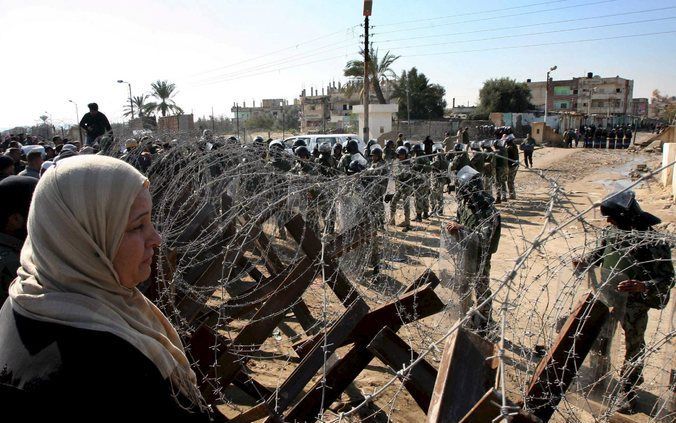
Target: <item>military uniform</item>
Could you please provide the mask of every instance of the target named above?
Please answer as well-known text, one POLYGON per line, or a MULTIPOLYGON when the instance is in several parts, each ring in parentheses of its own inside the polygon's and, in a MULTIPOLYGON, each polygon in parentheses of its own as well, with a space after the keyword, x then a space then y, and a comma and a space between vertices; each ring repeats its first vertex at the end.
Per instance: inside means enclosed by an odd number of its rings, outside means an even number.
MULTIPOLYGON (((383 229, 385 221, 385 212, 383 199, 386 193, 389 180, 388 173, 388 167, 382 158, 376 162, 372 161, 368 169, 362 172, 362 176, 361 181, 365 190, 364 196, 368 205, 372 207, 373 213, 372 220, 374 220, 378 229, 383 229)), ((377 232, 373 239, 370 257, 370 264, 377 272, 379 267, 380 259, 381 244, 377 232)))
MULTIPOLYGON (((273 155, 273 156, 267 166, 270 171, 266 173, 272 173, 272 184, 273 188, 271 191, 273 199, 273 204, 288 195, 288 173, 292 167, 290 160, 284 157, 285 152, 279 152, 278 155, 273 155)), ((289 213, 284 209, 276 212, 276 218, 280 239, 286 239, 286 230, 284 226, 289 213)))
POLYGON ((494 165, 495 167, 495 176, 496 198, 496 202, 500 202, 503 200, 507 200, 507 183, 509 175, 509 170, 506 149, 502 146, 498 145, 496 149, 494 165))
MULTIPOLYGON (((331 197, 331 192, 326 190, 321 190, 318 195, 318 201, 320 214, 323 219, 326 230, 331 234, 335 232, 335 209, 331 197)), ((317 174, 327 182, 338 175, 337 164, 333 156, 329 154, 321 154, 315 161, 317 174)))
POLYGON ((450 180, 448 172, 449 166, 448 162, 442 154, 437 154, 433 160, 431 166, 433 176, 431 201, 432 205, 432 212, 435 212, 439 214, 443 214, 444 207, 443 194, 445 186, 450 183, 450 180))
POLYGON ((414 177, 414 185, 415 189, 414 193, 415 201, 416 219, 421 220, 423 216, 427 216, 429 212, 429 197, 430 193, 429 176, 431 169, 431 165, 429 159, 426 157, 416 157, 411 167, 414 177))
MULTIPOLYGON (((475 250, 468 252, 470 256, 477 258, 469 268, 464 269, 472 281, 476 305, 480 304, 492 295, 489 284, 490 280, 491 258, 498 248, 501 230, 501 222, 500 215, 494 206, 494 199, 482 189, 476 189, 466 194, 463 189, 458 189, 458 195, 457 222, 463 226, 461 233, 462 238, 476 237, 476 242, 465 243, 466 247, 475 250)), ((483 325, 487 325, 491 320, 492 302, 488 302, 477 310, 486 320, 483 325)), ((464 297, 470 297, 468 292, 464 297)))
POLYGON ((0 308, 8 296, 8 291, 10 283, 17 277, 17 271, 20 266, 20 252, 23 245, 23 241, 12 236, 0 232, 0 308))
POLYGON ((410 227, 410 197, 413 192, 413 174, 412 174, 410 161, 399 161, 395 170, 395 192, 390 202, 390 224, 394 225, 397 204, 401 201, 403 201, 404 222, 403 223, 405 227, 410 227))
POLYGON ((608 227, 603 232, 597 243, 597 248, 583 260, 589 265, 596 265, 614 272, 624 274, 630 279, 641 281, 647 286, 647 292, 631 292, 626 295, 626 305, 623 316, 618 316, 625 335, 625 358, 621 373, 625 391, 629 392, 635 386, 643 382, 642 372, 644 367, 643 356, 645 348, 644 336, 648 321, 648 312, 650 308, 663 309, 669 301, 670 290, 674 285, 674 270, 671 258, 671 248, 667 242, 649 239, 655 232, 651 230, 645 231, 631 231, 608 227))
POLYGON ((516 199, 515 187, 514 183, 519 166, 519 157, 518 148, 512 141, 507 145, 506 149, 508 161, 508 171, 507 186, 509 191, 509 195, 511 199, 516 199))

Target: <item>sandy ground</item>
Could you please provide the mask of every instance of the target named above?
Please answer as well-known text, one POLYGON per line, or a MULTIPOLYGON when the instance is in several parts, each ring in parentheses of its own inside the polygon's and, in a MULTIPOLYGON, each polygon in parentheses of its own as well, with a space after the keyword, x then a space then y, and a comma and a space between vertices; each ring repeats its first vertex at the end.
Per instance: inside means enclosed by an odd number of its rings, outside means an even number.
MULTIPOLYGON (((513 268, 517 256, 541 230, 545 220, 545 209, 552 187, 542 176, 556 181, 566 195, 565 199, 556 204, 549 228, 564 221, 570 216, 602 198, 618 186, 630 183, 629 172, 642 162, 652 169, 658 167, 662 156, 616 150, 553 149, 545 148, 535 152, 533 172, 522 168, 517 177, 517 199, 499 206, 502 215, 503 229, 500 248, 493 258, 492 277, 494 287, 500 277, 513 268)), ((516 306, 509 314, 509 326, 506 330, 506 337, 525 348, 531 348, 555 336, 554 327, 558 318, 563 317, 586 287, 583 280, 577 286, 569 264, 572 257, 582 252, 581 247, 593 241, 592 236, 584 232, 581 223, 575 222, 558 233, 530 258, 516 279, 513 290, 502 290, 496 298, 503 300, 508 293, 516 306), (533 316, 544 319, 533 329, 533 316)), ((414 225, 415 231, 403 235, 399 229, 389 228, 385 248, 389 263, 384 277, 404 283, 412 280, 428 267, 439 271, 439 230, 454 212, 454 201, 447 193, 445 216, 414 225), (387 250, 395 245, 397 250, 388 255, 387 250)), ((263 352, 249 363, 256 380, 269 388, 278 387, 300 361, 289 347, 303 329, 291 319, 279 327, 280 331, 263 345, 263 352)), ((424 421, 425 415, 398 381, 361 412, 363 421, 388 421, 399 422, 424 421)), ((453 307, 454 293, 440 286, 436 293, 451 305, 446 311, 402 328, 398 334, 420 352, 444 333, 460 314, 453 307)), ((646 371, 645 397, 641 406, 644 412, 631 418, 638 422, 650 421, 649 413, 667 390, 674 349, 673 340, 651 356, 646 371)), ((655 180, 649 180, 636 188, 637 196, 644 209, 660 217, 666 225, 676 223, 669 193, 655 180)), ((376 358, 343 397, 341 401, 348 402, 377 389, 393 377, 393 372, 376 358)), ((303 297, 316 317, 321 319, 325 313, 329 320, 342 311, 332 294, 327 294, 321 281, 316 281, 303 297)), ((527 383, 528 372, 535 364, 512 352, 515 365, 506 369, 509 396, 519 401, 519 393, 527 383)), ((651 310, 648 341, 659 339, 674 328, 673 299, 665 311, 651 310)), ((581 402, 565 401, 552 421, 604 421, 596 409, 592 415, 581 402)), ((353 275, 360 284, 359 290, 373 308, 390 299, 392 294, 380 286, 375 290, 368 289, 368 279, 353 275)), ((254 405, 256 401, 229 388, 227 392, 233 403, 220 407, 225 414, 232 417, 254 405)), ((612 365, 617 370, 623 354, 622 336, 620 331, 613 344, 612 365)), ((593 225, 604 226, 604 219, 592 212, 584 216, 593 225)), ((427 356, 429 363, 437 367, 441 350, 427 356)), ((226 330, 235 331, 245 323, 234 321, 226 330)), ((571 393, 583 395, 580 384, 570 389, 571 393)), ((287 248, 294 249, 292 241, 287 241, 287 248)))

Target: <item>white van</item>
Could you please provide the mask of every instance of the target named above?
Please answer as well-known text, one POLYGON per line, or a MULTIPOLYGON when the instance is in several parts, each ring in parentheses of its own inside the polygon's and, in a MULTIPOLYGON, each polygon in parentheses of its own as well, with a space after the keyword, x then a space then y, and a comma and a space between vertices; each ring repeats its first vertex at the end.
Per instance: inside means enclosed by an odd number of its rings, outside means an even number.
POLYGON ((289 148, 293 147, 294 142, 298 140, 303 140, 310 151, 311 151, 317 146, 323 143, 328 142, 332 147, 338 142, 345 147, 349 138, 357 141, 359 149, 362 154, 365 154, 366 144, 362 139, 355 134, 313 134, 311 135, 300 135, 287 138, 282 142, 289 148))

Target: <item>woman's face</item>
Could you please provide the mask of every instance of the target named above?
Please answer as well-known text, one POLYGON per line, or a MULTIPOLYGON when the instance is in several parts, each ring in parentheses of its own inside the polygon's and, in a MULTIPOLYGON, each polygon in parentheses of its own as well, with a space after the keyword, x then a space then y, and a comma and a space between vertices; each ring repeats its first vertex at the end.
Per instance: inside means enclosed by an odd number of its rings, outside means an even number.
POLYGON ((130 209, 127 225, 116 256, 113 261, 113 266, 119 277, 121 285, 131 289, 149 278, 151 271, 151 265, 155 247, 159 246, 161 239, 151 221, 152 200, 148 189, 144 188, 137 196, 130 209))

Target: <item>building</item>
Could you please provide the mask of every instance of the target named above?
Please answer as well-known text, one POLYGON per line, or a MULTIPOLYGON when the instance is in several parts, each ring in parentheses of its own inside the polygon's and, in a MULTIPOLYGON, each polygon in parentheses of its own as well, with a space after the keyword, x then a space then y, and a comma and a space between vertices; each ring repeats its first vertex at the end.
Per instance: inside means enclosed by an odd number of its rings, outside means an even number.
POLYGON ((236 103, 232 106, 231 111, 233 114, 233 119, 239 119, 240 125, 253 117, 264 115, 269 115, 276 119, 282 116, 284 107, 288 106, 287 100, 283 99, 263 99, 257 108, 255 100, 253 101, 252 106, 248 107, 244 101, 241 105, 236 103))
POLYGON ((676 110, 676 96, 661 95, 658 90, 654 90, 652 94, 651 101, 649 108, 649 117, 655 119, 668 119, 670 116, 670 111, 676 110))
POLYGON ((173 134, 181 132, 190 132, 194 130, 194 122, 192 114, 183 114, 181 115, 167 116, 159 117, 157 125, 158 131, 161 133, 168 133, 173 134))
POLYGON ((634 116, 643 118, 648 117, 649 109, 649 100, 646 98, 633 98, 631 104, 631 115, 634 116))
POLYGON ((586 77, 578 77, 567 80, 556 80, 532 82, 529 78, 526 82, 531 91, 531 102, 538 110, 545 110, 545 98, 547 102, 547 110, 554 113, 561 112, 575 112, 587 115, 620 116, 632 114, 633 86, 633 81, 619 77, 603 78, 590 72, 586 77))

